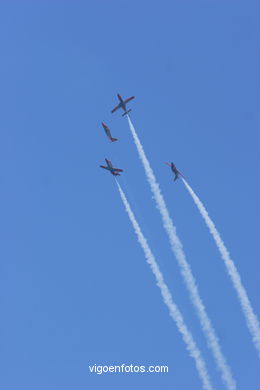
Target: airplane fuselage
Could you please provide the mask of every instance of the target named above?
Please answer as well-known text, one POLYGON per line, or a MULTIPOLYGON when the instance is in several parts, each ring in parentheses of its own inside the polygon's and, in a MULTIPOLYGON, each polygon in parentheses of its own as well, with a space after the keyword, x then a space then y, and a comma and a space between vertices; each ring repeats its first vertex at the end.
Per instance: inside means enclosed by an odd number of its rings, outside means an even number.
POLYGON ((121 95, 117 94, 119 95, 117 95, 120 102, 120 106, 125 112, 126 110, 126 104, 125 104, 123 99, 122 99, 121 95))
POLYGON ((179 172, 175 165, 176 164, 171 163, 171 168, 172 172, 176 175, 175 176, 174 180, 177 180, 178 178, 180 173, 179 172))
POLYGON ((171 163, 171 168, 174 174, 175 172, 175 174, 179 173, 175 165, 176 164, 171 163))

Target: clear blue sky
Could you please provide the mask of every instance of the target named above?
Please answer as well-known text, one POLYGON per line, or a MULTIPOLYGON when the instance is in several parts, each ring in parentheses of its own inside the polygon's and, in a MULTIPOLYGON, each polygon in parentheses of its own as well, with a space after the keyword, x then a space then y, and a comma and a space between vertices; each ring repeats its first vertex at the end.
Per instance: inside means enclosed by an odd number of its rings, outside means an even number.
POLYGON ((172 254, 127 125, 120 113, 110 114, 118 92, 125 96, 134 95, 132 119, 159 181, 167 204, 223 350, 240 390, 256 390, 260 388, 259 362, 235 293, 213 241, 181 181, 173 183, 171 172, 162 162, 174 161, 207 207, 235 261, 256 313, 260 316, 259 287, 259 185, 259 103, 260 99, 259 58, 259 1, 204 0, 144 1, 2 1, 0 5, 0 70, 1 78, 0 101, 0 214, 1 254, 0 289, 1 388, 6 390, 107 389, 201 389, 201 384, 194 366, 162 300, 124 210, 112 176, 98 167, 106 157, 125 170, 120 180, 155 255, 171 291, 205 358, 215 389, 224 389, 172 254), (94 365, 93 364, 169 365, 169 374, 91 375, 87 366, 94 365), (107 122, 118 142, 110 144, 104 134, 100 121, 107 122))

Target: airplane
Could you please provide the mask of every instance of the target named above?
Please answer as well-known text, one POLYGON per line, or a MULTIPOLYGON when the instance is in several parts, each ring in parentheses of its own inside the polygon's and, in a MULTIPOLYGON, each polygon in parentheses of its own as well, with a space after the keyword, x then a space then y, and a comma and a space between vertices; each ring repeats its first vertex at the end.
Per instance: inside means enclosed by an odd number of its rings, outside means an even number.
POLYGON ((117 94, 117 96, 119 100, 120 103, 110 112, 114 113, 117 109, 122 108, 125 112, 121 115, 123 116, 127 114, 131 111, 131 109, 127 110, 126 105, 128 102, 135 98, 134 96, 128 98, 124 100, 123 99, 120 94, 117 94))
POLYGON ((185 178, 181 172, 177 169, 176 165, 172 162, 170 163, 166 162, 165 164, 169 165, 172 171, 175 175, 174 181, 175 181, 179 178, 180 174, 185 180, 185 178))
POLYGON ((110 160, 105 159, 105 160, 107 164, 107 166, 100 165, 101 168, 109 170, 112 175, 115 176, 119 176, 121 175, 117 172, 123 172, 123 170, 122 169, 114 168, 110 160))
POLYGON ((110 131, 109 127, 104 123, 102 121, 102 125, 108 138, 111 142, 114 142, 118 140, 117 138, 113 138, 110 131))

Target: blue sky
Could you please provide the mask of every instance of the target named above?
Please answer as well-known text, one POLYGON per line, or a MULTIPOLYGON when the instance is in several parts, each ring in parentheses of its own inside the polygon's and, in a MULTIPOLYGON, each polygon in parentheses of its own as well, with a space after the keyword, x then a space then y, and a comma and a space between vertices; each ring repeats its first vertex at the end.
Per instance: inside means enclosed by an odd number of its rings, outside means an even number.
POLYGON ((215 389, 224 389, 172 254, 125 119, 119 113, 109 114, 116 103, 116 92, 126 96, 134 95, 132 119, 161 187, 208 312, 239 389, 255 390, 260 388, 259 362, 237 299, 215 245, 189 195, 180 181, 173 184, 171 172, 162 162, 174 161, 206 206, 222 236, 240 273, 256 313, 260 316, 259 287, 259 251, 257 231, 259 227, 259 27, 259 1, 142 1, 122 2, 112 1, 2 1, 0 7, 1 138, 0 142, 1 268, 1 371, 0 386, 6 390, 111 388, 200 389, 201 384, 194 366, 161 298, 123 207, 113 177, 98 167, 106 157, 125 170, 120 181, 154 253, 168 285, 205 358, 215 389), (169 365, 169 374, 97 375, 89 373, 88 365, 124 364, 169 365), (100 121, 107 123, 118 141, 110 145, 104 134, 100 121))

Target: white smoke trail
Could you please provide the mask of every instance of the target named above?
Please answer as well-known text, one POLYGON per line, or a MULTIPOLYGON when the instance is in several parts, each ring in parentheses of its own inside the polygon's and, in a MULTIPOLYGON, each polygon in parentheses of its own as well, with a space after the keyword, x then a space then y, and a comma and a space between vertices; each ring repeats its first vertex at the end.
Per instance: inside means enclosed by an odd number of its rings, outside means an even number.
POLYGON ((146 156, 142 145, 139 139, 129 116, 127 115, 129 126, 141 160, 149 183, 156 202, 157 207, 161 215, 164 227, 168 235, 172 250, 175 255, 187 288, 190 293, 191 300, 195 308, 208 343, 208 345, 212 352, 218 368, 220 370, 222 379, 226 386, 230 390, 236 390, 236 385, 221 349, 214 329, 208 316, 204 305, 201 298, 193 275, 190 267, 188 263, 181 243, 177 235, 176 230, 171 219, 161 191, 149 162, 146 156))
POLYGON ((182 179, 187 189, 194 201, 208 228, 216 243, 218 249, 225 264, 228 273, 230 277, 234 287, 237 293, 238 298, 246 319, 247 325, 252 336, 253 342, 260 357, 260 328, 259 323, 257 317, 254 312, 245 289, 243 286, 238 270, 237 270, 223 241, 213 222, 209 216, 207 211, 205 207, 198 197, 186 181, 182 179))
POLYGON ((197 346, 190 332, 186 326, 183 319, 182 315, 177 306, 173 301, 172 297, 167 285, 165 283, 161 272, 154 256, 150 248, 132 211, 129 203, 121 187, 116 180, 118 186, 119 192, 127 213, 132 224, 135 232, 137 236, 139 242, 144 252, 147 262, 150 266, 153 273, 156 279, 157 285, 160 289, 164 302, 168 308, 170 315, 175 322, 178 329, 182 336, 183 340, 185 343, 188 351, 195 361, 196 366, 199 376, 202 381, 204 390, 213 390, 207 371, 205 363, 197 346))

